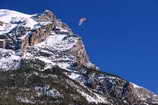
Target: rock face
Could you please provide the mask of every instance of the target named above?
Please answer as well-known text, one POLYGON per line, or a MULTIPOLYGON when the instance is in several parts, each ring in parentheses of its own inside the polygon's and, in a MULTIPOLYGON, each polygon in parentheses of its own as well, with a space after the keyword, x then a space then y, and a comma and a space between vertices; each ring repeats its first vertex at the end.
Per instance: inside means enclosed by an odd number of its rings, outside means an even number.
POLYGON ((74 34, 70 28, 64 23, 55 16, 51 11, 47 10, 40 14, 33 15, 29 15, 9 10, 0 10, 0 43, 2 43, 0 51, 0 91, 0 105, 158 105, 158 96, 144 88, 136 85, 116 75, 103 72, 97 67, 91 63, 87 54, 83 43, 80 37, 74 34))
MULTIPOLYGON (((27 47, 34 45, 43 41, 48 37, 53 29, 55 29, 55 17, 52 16, 54 16, 53 13, 49 12, 50 11, 45 11, 42 15, 34 16, 34 20, 36 20, 36 24, 35 24, 31 27, 25 26, 26 22, 25 18, 24 20, 20 19, 23 17, 16 18, 13 16, 12 18, 15 18, 11 20, 10 23, 5 23, 8 24, 16 25, 15 27, 9 30, 9 32, 4 33, 3 32, 1 36, 1 40, 3 39, 5 42, 5 46, 4 44, 0 46, 4 46, 0 48, 3 48, 16 50, 29 48, 27 47)), ((1 27, 5 27, 4 26, 1 21, 1 27)), ((13 11, 7 13, 13 14, 15 14, 11 12, 13 11)), ((6 12, 5 10, 2 12, 6 12)))

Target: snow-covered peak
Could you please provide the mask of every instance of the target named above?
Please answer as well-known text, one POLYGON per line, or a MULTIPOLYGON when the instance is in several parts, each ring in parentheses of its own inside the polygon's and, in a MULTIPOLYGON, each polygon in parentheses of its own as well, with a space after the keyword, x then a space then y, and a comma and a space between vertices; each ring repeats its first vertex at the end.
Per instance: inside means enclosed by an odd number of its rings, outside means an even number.
POLYGON ((18 24, 22 23, 25 27, 32 28, 38 23, 30 17, 34 16, 32 15, 30 15, 15 11, 11 10, 4 9, 0 9, 0 20, 2 23, 0 26, 0 35, 6 33, 7 33, 17 26, 18 24))
MULTIPOLYGON (((61 68, 68 70, 72 69, 74 70, 75 69, 70 67, 76 63, 78 63, 86 65, 89 61, 83 44, 79 37, 74 34, 69 27, 60 20, 56 18, 56 17, 52 12, 47 10, 42 13, 43 14, 30 15, 22 13, 15 11, 4 9, 0 9, 0 36, 1 34, 3 48, 14 50, 12 51, 16 53, 14 55, 19 57, 19 61, 24 62, 22 61, 31 60, 39 60, 45 63, 44 69, 50 68, 51 67, 55 65, 57 65, 61 68), (3 35, 7 36, 8 37, 4 37, 3 35)), ((10 58, 0 63, 2 66, 0 69, 2 69, 7 66, 5 62, 9 62, 8 60, 12 59, 12 57, 10 57, 10 58)), ((18 64, 19 66, 19 62, 15 62, 18 64)), ((4 58, 6 57, 1 56, 4 58)), ((11 69, 13 68, 8 68, 11 69)))

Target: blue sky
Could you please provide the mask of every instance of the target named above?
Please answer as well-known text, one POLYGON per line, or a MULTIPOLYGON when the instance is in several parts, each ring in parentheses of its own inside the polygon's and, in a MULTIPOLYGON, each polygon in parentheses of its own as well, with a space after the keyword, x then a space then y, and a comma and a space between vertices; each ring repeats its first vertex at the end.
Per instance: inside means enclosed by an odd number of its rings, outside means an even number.
POLYGON ((87 51, 92 61, 100 67, 102 71, 114 73, 123 77, 128 80, 147 88, 158 94, 158 1, 156 0, 1 0, 0 8, 5 8, 19 11, 27 13, 39 13, 46 9, 49 9, 54 11, 58 17, 68 24, 72 28, 74 32, 80 34, 86 46, 87 51), (80 17, 87 17, 88 21, 81 27, 78 27, 78 21, 80 17))

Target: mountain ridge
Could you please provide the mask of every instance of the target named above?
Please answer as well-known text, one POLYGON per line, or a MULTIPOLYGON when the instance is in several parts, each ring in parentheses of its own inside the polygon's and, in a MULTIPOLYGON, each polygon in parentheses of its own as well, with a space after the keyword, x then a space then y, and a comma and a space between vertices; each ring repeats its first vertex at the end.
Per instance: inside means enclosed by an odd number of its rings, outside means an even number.
POLYGON ((0 10, 0 47, 1 45, 0 54, 0 69, 1 67, 0 76, 1 74, 0 83, 0 88, 2 91, 0 95, 0 104, 12 105, 13 103, 16 105, 28 105, 32 104, 39 105, 158 105, 158 96, 144 88, 139 86, 124 79, 116 75, 103 72, 94 64, 90 61, 81 38, 77 35, 73 33, 69 26, 64 23, 59 19, 51 11, 47 10, 40 14, 30 15, 25 14, 10 10, 2 9, 4 10, 0 10))

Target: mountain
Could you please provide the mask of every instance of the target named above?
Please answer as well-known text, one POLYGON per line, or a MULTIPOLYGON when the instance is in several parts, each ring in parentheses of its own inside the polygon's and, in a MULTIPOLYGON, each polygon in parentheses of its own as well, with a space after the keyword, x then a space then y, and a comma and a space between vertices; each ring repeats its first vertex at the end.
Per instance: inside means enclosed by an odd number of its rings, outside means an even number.
POLYGON ((43 13, 30 15, 11 10, 4 9, 0 9, 0 76, 0 105, 158 105, 158 96, 146 89, 124 79, 116 75, 104 72, 103 72, 94 64, 90 60, 86 52, 82 39, 71 30, 68 25, 67 25, 57 18, 54 13, 48 10, 44 11, 43 13))

